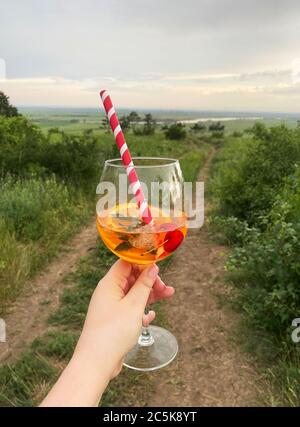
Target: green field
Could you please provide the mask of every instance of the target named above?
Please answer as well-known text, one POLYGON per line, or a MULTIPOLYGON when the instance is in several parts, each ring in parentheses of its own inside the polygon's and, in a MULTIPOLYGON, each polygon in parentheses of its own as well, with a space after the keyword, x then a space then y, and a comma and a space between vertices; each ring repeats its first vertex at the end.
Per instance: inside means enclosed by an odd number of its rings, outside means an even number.
MULTIPOLYGON (((91 108, 82 109, 78 108, 34 108, 24 107, 19 110, 28 117, 31 122, 39 126, 45 132, 54 127, 62 129, 67 133, 79 133, 85 130, 92 129, 97 132, 103 128, 101 122, 104 117, 103 109, 99 107, 99 110, 91 108)), ((235 113, 209 112, 169 111, 164 111, 154 110, 150 112, 157 121, 162 124, 166 124, 183 120, 209 119, 209 117, 222 118, 238 117, 238 120, 226 120, 224 123, 226 127, 226 132, 229 133, 236 131, 243 131, 253 125, 255 121, 263 121, 266 125, 271 126, 283 123, 290 127, 295 127, 300 117, 296 115, 276 114, 250 113, 239 114, 235 113), (258 117, 258 119, 249 119, 246 117, 258 117)), ((120 109, 119 116, 128 114, 131 111, 120 109)), ((141 116, 145 113, 150 111, 137 111, 141 116)), ((212 122, 208 120, 203 124, 208 125, 212 122)))

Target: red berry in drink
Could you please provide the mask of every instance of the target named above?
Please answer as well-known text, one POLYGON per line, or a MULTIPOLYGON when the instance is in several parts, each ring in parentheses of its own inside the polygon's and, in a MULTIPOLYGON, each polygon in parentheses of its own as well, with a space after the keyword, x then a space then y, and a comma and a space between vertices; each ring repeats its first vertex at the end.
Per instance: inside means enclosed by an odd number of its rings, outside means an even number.
POLYGON ((165 239, 164 248, 168 253, 170 253, 176 250, 177 248, 181 243, 184 237, 183 233, 179 230, 174 230, 166 233, 165 239))
POLYGON ((177 227, 177 225, 173 223, 165 223, 158 225, 158 232, 167 231, 165 232, 175 230, 177 227))

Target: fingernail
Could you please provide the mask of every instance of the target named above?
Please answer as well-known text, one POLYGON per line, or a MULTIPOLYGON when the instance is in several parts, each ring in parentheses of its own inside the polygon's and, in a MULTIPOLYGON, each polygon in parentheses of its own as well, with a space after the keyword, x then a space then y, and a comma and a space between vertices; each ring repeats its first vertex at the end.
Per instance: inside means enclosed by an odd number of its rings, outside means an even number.
POLYGON ((164 288, 168 287, 167 286, 160 278, 160 281, 164 288))
POLYGON ((150 267, 148 271, 148 275, 150 278, 154 280, 157 276, 159 269, 157 266, 157 265, 154 264, 154 265, 150 267))

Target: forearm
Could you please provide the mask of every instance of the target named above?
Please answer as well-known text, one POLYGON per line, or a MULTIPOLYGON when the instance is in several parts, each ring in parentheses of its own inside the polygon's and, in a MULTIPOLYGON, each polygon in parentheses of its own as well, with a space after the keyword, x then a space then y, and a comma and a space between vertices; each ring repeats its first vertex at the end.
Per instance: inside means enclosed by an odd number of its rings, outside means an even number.
POLYGON ((85 406, 89 407, 98 405, 102 395, 112 376, 112 368, 110 361, 106 358, 104 354, 96 358, 89 352, 81 349, 75 351, 74 355, 56 383, 40 406, 44 407, 47 406, 55 407, 62 406, 85 406))

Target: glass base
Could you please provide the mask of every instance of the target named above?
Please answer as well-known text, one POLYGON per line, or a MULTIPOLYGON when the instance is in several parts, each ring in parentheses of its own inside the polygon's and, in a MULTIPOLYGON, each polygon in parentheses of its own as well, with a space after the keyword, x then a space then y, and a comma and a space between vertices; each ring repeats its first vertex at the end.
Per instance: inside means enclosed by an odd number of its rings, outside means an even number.
POLYGON ((135 346, 126 356, 123 365, 129 368, 140 371, 152 371, 166 366, 173 361, 177 354, 178 350, 178 344, 175 336, 165 329, 157 326, 149 326, 149 329, 152 339, 150 343, 143 345, 141 338, 135 346))

